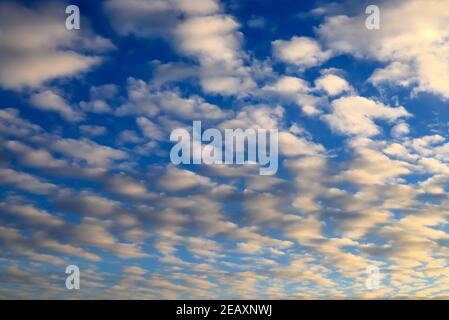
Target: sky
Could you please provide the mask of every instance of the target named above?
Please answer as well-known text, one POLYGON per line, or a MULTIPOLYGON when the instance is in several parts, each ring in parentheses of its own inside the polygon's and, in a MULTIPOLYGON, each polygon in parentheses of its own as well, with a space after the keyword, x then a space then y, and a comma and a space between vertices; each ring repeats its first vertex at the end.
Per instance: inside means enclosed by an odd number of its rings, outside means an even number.
POLYGON ((449 136, 449 1, 429 0, 359 1, 213 0, 0 1, 0 299, 424 299, 449 297, 449 224, 449 136), (170 133, 177 128, 191 129, 193 121, 201 121, 203 129, 278 129, 279 167, 275 175, 259 175, 259 164, 172 164, 170 133), (66 5, 78 5, 81 18, 79 29, 66 29, 66 5), (80 267, 80 290, 65 288, 67 265, 80 267), (366 28, 366 6, 375 4, 380 10, 379 30, 366 28), (372 285, 372 270, 376 270, 376 285, 372 285))

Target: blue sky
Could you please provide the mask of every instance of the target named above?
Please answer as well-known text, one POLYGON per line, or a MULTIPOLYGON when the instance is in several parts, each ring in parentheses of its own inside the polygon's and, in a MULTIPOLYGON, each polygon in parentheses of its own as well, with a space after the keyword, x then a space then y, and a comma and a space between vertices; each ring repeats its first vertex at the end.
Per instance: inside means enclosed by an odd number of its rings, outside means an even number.
POLYGON ((110 0, 104 1, 0 1, 0 298, 166 299, 243 298, 439 298, 448 296, 447 258, 449 251, 447 183, 449 179, 449 58, 448 5, 436 0, 380 1, 327 1, 110 0), (277 129, 279 133, 279 169, 275 176, 260 176, 257 165, 173 165, 169 159, 171 130, 191 127, 194 120, 202 121, 203 128, 277 129), (65 289, 65 266, 75 264, 81 270, 81 290, 65 289), (65 29, 66 5, 78 4, 81 15, 80 30, 65 29), (380 30, 366 29, 366 5, 375 4, 380 8, 380 30), (378 267, 380 286, 367 288, 368 269, 378 267))

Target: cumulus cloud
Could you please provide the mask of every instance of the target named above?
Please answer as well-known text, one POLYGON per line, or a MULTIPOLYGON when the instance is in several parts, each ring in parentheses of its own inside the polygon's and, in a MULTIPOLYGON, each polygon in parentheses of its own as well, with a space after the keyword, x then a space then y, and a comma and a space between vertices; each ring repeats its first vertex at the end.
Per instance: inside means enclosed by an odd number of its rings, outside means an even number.
POLYGON ((251 106, 244 106, 240 112, 236 114, 235 118, 225 121, 220 124, 220 128, 225 129, 233 129, 242 128, 246 129, 250 128, 257 129, 278 129, 281 125, 285 110, 280 106, 272 107, 265 105, 255 105, 251 106))
POLYGON ((320 90, 324 90, 328 95, 333 96, 338 95, 344 92, 351 92, 353 89, 346 80, 336 75, 331 74, 327 74, 315 80, 315 84, 316 88, 320 90))
POLYGON ((179 119, 186 119, 191 120, 200 118, 204 119, 217 120, 222 119, 228 116, 229 112, 223 110, 216 105, 209 103, 203 98, 197 95, 185 97, 177 90, 163 90, 155 89, 149 84, 140 79, 128 78, 128 101, 116 109, 116 114, 122 116, 135 114, 139 115, 154 116, 158 114, 168 114, 174 116, 179 119))
POLYGON ((313 94, 313 88, 310 87, 308 82, 303 79, 296 77, 283 75, 276 78, 274 82, 264 86, 261 91, 261 95, 277 96, 281 102, 295 103, 307 116, 314 116, 320 114, 322 111, 317 107, 322 104, 323 99, 313 94))
POLYGON ((180 24, 176 30, 176 34, 179 40, 179 50, 185 54, 193 56, 197 58, 201 67, 201 85, 206 92, 228 94, 244 93, 248 90, 254 88, 255 84, 249 75, 249 71, 244 65, 244 56, 240 49, 240 38, 237 32, 239 25, 232 17, 225 15, 210 15, 212 16, 193 17, 180 24))
POLYGON ((173 45, 181 54, 195 58, 198 62, 200 67, 199 74, 201 85, 205 92, 225 95, 240 94, 246 94, 246 91, 255 87, 254 83, 245 64, 246 57, 241 48, 241 36, 238 31, 239 23, 229 15, 222 14, 219 3, 214 0, 188 1, 150 1, 134 0, 125 5, 121 1, 109 0, 103 5, 111 18, 115 29, 123 35, 132 34, 142 37, 162 36, 167 39, 174 38, 173 45), (184 19, 180 18, 185 15, 184 19))
POLYGON ((187 170, 179 169, 174 166, 168 166, 166 174, 159 179, 159 185, 164 189, 170 191, 177 191, 199 187, 212 187, 214 184, 209 178, 201 176, 191 171, 187 170))
POLYGON ((405 87, 410 85, 418 80, 414 74, 412 68, 407 64, 395 61, 384 68, 380 68, 375 70, 368 80, 370 82, 374 85, 378 86, 383 84, 398 85, 405 87))
POLYGON ((163 36, 171 32, 174 27, 179 23, 179 14, 198 15, 205 15, 214 13, 219 11, 220 7, 218 2, 214 0, 197 0, 199 1, 189 0, 185 1, 179 0, 154 0, 150 1, 140 0, 133 0, 126 4, 118 0, 109 0, 104 3, 104 8, 110 17, 114 28, 119 32, 124 35, 132 33, 144 37, 157 35, 163 36))
POLYGON ((51 90, 46 90, 32 95, 30 99, 30 103, 35 107, 45 111, 57 112, 65 119, 72 122, 76 122, 80 121, 84 119, 84 115, 80 112, 75 110, 58 94, 51 90))
POLYGON ((424 91, 434 93, 444 98, 449 98, 449 66, 448 62, 449 45, 446 40, 448 36, 445 26, 449 11, 448 4, 438 1, 414 0, 410 1, 400 1, 394 4, 382 1, 382 20, 380 30, 373 32, 363 27, 366 15, 353 16, 339 15, 330 17, 318 28, 317 32, 324 43, 332 50, 333 54, 349 53, 355 56, 378 60, 388 65, 384 69, 376 70, 369 80, 375 84, 395 81, 404 86, 416 82, 415 92, 424 91), (402 22, 403 17, 407 17, 407 23, 402 22))
POLYGON ((17 109, 9 108, 4 109, 0 110, 0 132, 4 135, 19 136, 29 136, 29 135, 42 133, 43 129, 39 126, 21 118, 17 109))
POLYGON ((300 78, 288 76, 282 76, 272 85, 265 86, 265 90, 272 91, 278 93, 282 95, 294 95, 300 93, 306 93, 310 91, 310 89, 307 82, 300 78))
POLYGON ((61 226, 65 224, 64 220, 49 213, 43 210, 38 209, 33 206, 29 204, 19 204, 7 202, 1 202, 0 205, 1 211, 10 214, 20 216, 26 219, 27 223, 34 223, 47 226, 61 226))
POLYGON ((401 122, 394 126, 391 130, 391 135, 395 138, 400 138, 400 137, 408 135, 410 131, 410 128, 408 124, 404 122, 401 122))
POLYGON ((51 192, 56 190, 57 186, 51 183, 49 183, 24 172, 20 172, 10 169, 4 168, 0 168, 0 184, 5 185, 24 190, 34 193, 39 194, 50 194, 51 192))
POLYGON ((353 96, 349 97, 345 97, 332 101, 331 106, 332 114, 322 116, 332 129, 336 132, 348 135, 355 135, 372 136, 381 133, 379 128, 373 121, 377 119, 391 122, 404 117, 409 117, 410 115, 403 106, 399 107, 393 108, 366 98, 357 96, 353 96))
POLYGON ((78 51, 85 49, 100 51, 112 49, 113 45, 107 40, 87 32, 80 33, 67 31, 63 19, 64 6, 52 4, 40 5, 34 9, 9 2, 3 2, 0 7, 0 27, 2 31, 2 40, 0 46, 0 83, 3 87, 11 89, 19 89, 25 87, 33 87, 40 86, 48 80, 70 76, 76 76, 101 62, 101 57, 97 55, 87 55, 78 51))
POLYGON ((123 159, 127 157, 126 153, 120 150, 114 149, 108 146, 104 146, 87 139, 78 140, 72 139, 61 139, 54 142, 51 147, 55 151, 61 152, 74 159, 81 161, 86 161, 88 165, 95 166, 108 166, 114 161, 123 159))
POLYGON ((319 43, 312 38, 304 37, 298 37, 294 36, 289 40, 277 40, 272 43, 274 57, 285 63, 297 66, 302 69, 304 69, 320 65, 328 59, 330 58, 330 51, 323 51, 319 43))
POLYGON ((324 147, 318 144, 315 144, 302 137, 298 137, 293 134, 289 132, 279 132, 279 148, 281 153, 289 157, 303 155, 316 155, 325 151, 324 147))

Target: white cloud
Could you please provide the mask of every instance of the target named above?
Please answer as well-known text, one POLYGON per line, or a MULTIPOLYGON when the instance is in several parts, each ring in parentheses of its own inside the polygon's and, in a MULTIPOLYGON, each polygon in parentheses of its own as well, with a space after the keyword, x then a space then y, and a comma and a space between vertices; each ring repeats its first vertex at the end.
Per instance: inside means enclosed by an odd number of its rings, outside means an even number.
POLYGON ((328 95, 333 96, 338 95, 344 92, 349 92, 353 91, 353 89, 346 80, 336 75, 331 74, 327 74, 315 80, 315 84, 316 88, 320 90, 324 90, 328 95))
POLYGON ((246 94, 247 90, 254 88, 255 84, 249 74, 249 68, 244 66, 246 58, 241 49, 241 35, 238 31, 239 25, 236 20, 229 15, 221 14, 219 2, 212 0, 189 1, 175 0, 163 1, 159 0, 149 1, 133 0, 125 4, 121 1, 115 0, 110 0, 105 3, 105 8, 112 20, 114 28, 122 35, 134 34, 141 37, 161 36, 171 41, 180 53, 195 58, 199 63, 199 74, 201 86, 205 92, 227 95, 240 94, 246 94))
POLYGON ((153 117, 158 114, 163 113, 169 114, 179 119, 186 119, 193 120, 201 118, 202 119, 217 120, 222 119, 228 116, 231 112, 224 111, 216 105, 207 102, 201 97, 197 95, 192 95, 184 98, 178 90, 168 91, 170 90, 161 90, 152 88, 151 85, 141 80, 130 78, 128 80, 128 101, 120 106, 115 113, 120 116, 133 114, 142 115, 153 117))
POLYGON ((254 106, 247 106, 243 107, 239 113, 233 119, 227 120, 221 123, 219 127, 222 129, 235 129, 239 128, 246 129, 250 128, 257 129, 279 129, 282 120, 284 115, 285 109, 279 106, 273 107, 265 105, 256 105, 254 106))
POLYGON ((66 29, 61 12, 64 12, 64 7, 53 4, 41 5, 34 10, 17 4, 3 3, 0 6, 0 28, 2 32, 2 40, 0 44, 0 84, 6 88, 19 89, 28 86, 34 87, 42 85, 45 81, 61 77, 74 76, 86 71, 101 61, 100 56, 87 55, 75 52, 80 49, 99 50, 103 51, 114 47, 108 40, 94 36, 88 32, 86 27, 86 32, 72 32, 66 29))
POLYGON ((37 108, 46 111, 50 111, 59 113, 62 117, 68 121, 75 122, 80 121, 84 119, 84 115, 80 112, 75 110, 71 107, 68 104, 62 97, 55 92, 51 90, 46 90, 32 95, 30 99, 30 103, 37 108))
POLYGON ((169 31, 172 26, 178 22, 177 14, 179 14, 174 6, 172 1, 158 0, 149 1, 141 0, 132 0, 125 3, 119 0, 108 0, 103 3, 106 12, 110 18, 114 29, 123 35, 131 34, 135 34, 139 36, 145 36, 163 35, 169 31))
POLYGON ((22 136, 28 136, 34 134, 38 134, 43 131, 41 127, 37 125, 31 123, 27 120, 20 118, 18 109, 8 108, 4 109, 0 110, 0 132, 5 135, 22 136))
POLYGON ((308 83, 304 80, 300 78, 288 76, 281 76, 273 85, 269 85, 265 86, 264 90, 272 91, 282 95, 295 95, 301 93, 306 93, 310 91, 310 88, 308 87, 308 83))
POLYGON ((408 135, 410 131, 410 128, 408 124, 404 122, 401 122, 393 127, 391 130, 391 135, 395 138, 399 138, 408 135))
POLYGON ((173 0, 172 2, 181 10, 188 14, 197 15, 204 15, 211 14, 217 12, 220 8, 219 1, 213 0, 173 0))
POLYGON ((326 51, 323 51, 319 43, 314 39, 306 37, 292 37, 289 41, 281 40, 277 40, 272 43, 274 56, 279 60, 305 69, 306 68, 312 67, 320 65, 330 57, 330 52, 326 51))
POLYGON ((324 115, 323 118, 329 125, 333 131, 348 135, 353 135, 372 136, 380 133, 380 129, 374 122, 375 119, 384 120, 388 122, 391 122, 403 117, 409 117, 410 115, 404 107, 393 108, 366 98, 357 96, 353 96, 349 97, 345 97, 332 101, 331 106, 332 114, 324 115))
POLYGON ((102 113, 108 113, 112 112, 112 110, 108 103, 103 100, 98 99, 96 100, 92 100, 87 102, 83 101, 80 102, 80 107, 83 111, 101 114, 102 113))
POLYGON ((158 140, 165 140, 168 138, 164 136, 164 131, 159 128, 159 126, 150 120, 144 117, 138 117, 136 121, 137 124, 143 133, 143 135, 151 139, 158 140))
POLYGON ((341 174, 338 179, 349 181, 355 184, 372 186, 376 184, 383 185, 392 179, 401 175, 411 174, 410 166, 405 162, 397 160, 392 160, 384 154, 378 151, 370 149, 364 146, 357 145, 357 143, 353 143, 352 146, 356 154, 354 158, 350 162, 348 169, 341 174))
POLYGON ((219 2, 214 0, 132 0, 125 2, 118 0, 109 0, 104 3, 105 10, 111 19, 113 27, 122 35, 135 34, 142 37, 155 36, 168 36, 180 21, 182 15, 206 15, 218 12, 220 8, 219 2))
POLYGON ((241 37, 237 31, 239 25, 231 16, 225 15, 209 15, 211 16, 191 17, 177 27, 175 32, 179 42, 177 45, 180 52, 197 58, 201 67, 201 84, 205 92, 218 93, 226 95, 231 94, 242 93, 255 87, 254 81, 250 78, 248 68, 244 67, 244 56, 241 50, 241 37))
POLYGON ((83 138, 79 140, 73 139, 61 139, 54 141, 50 147, 54 150, 62 153, 70 157, 79 161, 85 161, 89 166, 96 167, 108 167, 115 161, 127 158, 127 154, 123 151, 109 147, 109 146, 100 145, 88 139, 83 138))
POLYGON ((414 76, 413 71, 409 65, 396 61, 388 65, 387 67, 378 69, 375 70, 368 80, 370 82, 376 86, 386 83, 391 85, 409 86, 413 82, 418 80, 413 78, 414 76))
POLYGON ((195 187, 212 187, 214 184, 209 178, 201 176, 191 171, 180 169, 171 165, 167 167, 167 171, 165 175, 161 177, 159 181, 159 185, 164 189, 170 191, 177 191, 194 188, 195 187))
POLYGON ((291 76, 279 76, 274 83, 265 85, 260 92, 265 96, 268 94, 277 96, 283 102, 285 101, 296 104, 307 116, 314 116, 319 114, 322 112, 316 107, 322 102, 322 98, 309 93, 313 90, 309 86, 308 82, 300 78, 291 76))
POLYGON ((263 248, 262 247, 261 245, 257 243, 245 242, 241 242, 237 244, 237 251, 243 253, 252 254, 256 254, 261 252, 263 248))
POLYGON ((60 218, 49 213, 43 210, 38 209, 31 205, 27 204, 19 204, 7 202, 0 202, 0 208, 3 212, 22 217, 30 223, 34 223, 49 226, 61 226, 65 223, 64 219, 60 218))
POLYGON ((325 151, 324 147, 318 144, 313 144, 315 143, 309 141, 304 138, 295 136, 291 133, 283 131, 279 133, 279 148, 281 153, 286 156, 289 157, 304 155, 316 155, 325 151))
POLYGON ((40 194, 48 194, 56 189, 56 185, 43 181, 29 174, 23 172, 19 172, 12 169, 0 168, 0 184, 10 186, 16 188, 22 189, 33 193, 40 194))
POLYGON ((400 86, 404 86, 416 81, 415 92, 425 91, 434 93, 444 98, 449 98, 449 41, 448 43, 449 32, 446 26, 449 18, 449 3, 436 0, 409 0, 411 1, 387 2, 382 2, 381 17, 381 28, 375 32, 364 27, 365 14, 354 17, 342 15, 330 17, 318 29, 318 33, 322 41, 332 50, 334 54, 347 53, 360 57, 381 61, 389 64, 385 69, 376 71, 369 80, 376 84, 387 82, 392 83, 397 80, 400 86))

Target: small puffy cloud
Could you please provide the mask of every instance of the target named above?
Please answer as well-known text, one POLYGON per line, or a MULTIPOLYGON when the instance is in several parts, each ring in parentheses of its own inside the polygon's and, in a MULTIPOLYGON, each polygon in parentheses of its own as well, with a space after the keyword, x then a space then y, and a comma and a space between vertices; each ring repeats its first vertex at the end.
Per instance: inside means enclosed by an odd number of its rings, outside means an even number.
POLYGON ((367 81, 371 82, 373 85, 378 86, 382 84, 387 84, 405 86, 403 87, 409 86, 413 82, 418 80, 413 78, 414 76, 413 71, 410 65, 396 61, 395 61, 384 68, 376 69, 367 81))
POLYGON ((218 12, 220 8, 218 0, 154 0, 150 1, 144 0, 131 0, 126 3, 119 0, 106 0, 103 5, 106 12, 111 20, 113 28, 122 35, 134 34, 142 37, 157 36, 167 36, 172 32, 174 27, 181 22, 180 16, 184 14, 189 15, 206 15, 218 12))
POLYGON ((175 0, 171 2, 181 10, 188 14, 193 15, 205 15, 212 14, 218 11, 220 7, 219 1, 215 0, 175 0))
POLYGON ((434 156, 440 144, 446 140, 443 136, 435 134, 436 135, 428 135, 413 139, 406 142, 405 141, 405 145, 411 149, 416 153, 420 155, 427 156, 434 156))
POLYGON ((186 63, 180 62, 176 62, 162 63, 158 60, 154 60, 150 63, 154 69, 153 72, 153 77, 151 82, 153 86, 159 87, 167 83, 185 81, 186 79, 195 77, 199 75, 199 67, 195 65, 190 65, 186 63))
POLYGON ((391 130, 391 135, 395 138, 399 138, 408 135, 410 131, 410 128, 408 124, 404 122, 401 122, 393 127, 391 130))
POLYGON ((93 254, 81 248, 67 244, 62 244, 52 239, 41 236, 38 238, 40 246, 44 247, 57 252, 74 256, 83 258, 88 260, 95 261, 99 261, 102 259, 97 255, 93 254))
POLYGON ((138 117, 140 118, 137 118, 136 122, 145 137, 155 140, 166 140, 168 136, 164 136, 165 130, 161 130, 161 128, 156 124, 152 121, 147 118, 143 117, 138 117))
POLYGON ((338 95, 344 92, 351 92, 353 89, 346 80, 336 75, 331 74, 327 74, 315 80, 315 87, 320 90, 324 90, 328 95, 333 96, 338 95))
POLYGON ((316 107, 322 102, 322 98, 309 93, 313 90, 309 86, 308 82, 300 78, 291 76, 280 76, 274 83, 265 85, 261 90, 262 94, 266 94, 275 95, 283 101, 296 104, 307 116, 314 116, 319 114, 322 112, 316 107))
MULTIPOLYGON (((318 239, 322 238, 322 232, 321 230, 324 224, 317 216, 312 215, 306 218, 295 216, 286 216, 284 219, 288 222, 288 226, 286 227, 284 232, 287 237, 293 239, 297 240, 299 242, 306 242, 313 239, 318 239)), ((302 203, 298 203, 298 207, 302 207, 306 204, 302 203)))
POLYGON ((404 117, 409 117, 410 115, 403 106, 399 107, 393 108, 372 100, 363 97, 355 96, 345 97, 332 101, 331 106, 330 105, 332 113, 322 117, 329 125, 333 131, 347 135, 355 135, 372 136, 380 133, 380 129, 374 122, 375 119, 384 120, 388 122, 391 122, 404 117))
POLYGON ((102 100, 96 99, 98 100, 92 100, 87 102, 85 101, 81 101, 79 105, 82 110, 86 112, 97 113, 99 114, 104 113, 110 113, 112 110, 108 103, 103 100, 102 100))
POLYGON ((145 184, 141 181, 137 181, 126 175, 115 175, 105 179, 104 183, 107 190, 116 194, 127 197, 133 199, 137 199, 142 200, 151 199, 155 196, 149 192, 145 184))
POLYGON ((79 140, 73 139, 59 139, 52 143, 51 148, 55 151, 61 152, 67 156, 82 162, 85 161, 89 166, 98 167, 108 167, 115 161, 127 158, 127 154, 123 151, 109 147, 109 146, 100 145, 88 139, 83 138, 79 140))
POLYGON ((171 1, 158 0, 156 1, 134 0, 125 3, 119 0, 109 0, 102 3, 106 13, 110 19, 113 27, 116 31, 122 35, 135 34, 143 37, 158 35, 165 35, 177 21, 177 12, 171 1))
POLYGON ((102 113, 111 113, 112 109, 109 104, 115 99, 118 93, 118 87, 113 84, 106 84, 101 86, 91 87, 90 90, 90 101, 82 101, 78 104, 83 111, 88 112, 101 114, 102 113))
POLYGON ((153 1, 133 0, 126 4, 116 0, 109 0, 103 5, 111 19, 113 27, 122 35, 133 34, 143 37, 161 36, 171 40, 173 45, 181 54, 192 57, 199 62, 199 70, 200 84, 205 92, 225 95, 246 94, 246 90, 253 89, 256 85, 249 74, 249 70, 245 65, 246 56, 241 49, 241 36, 238 31, 239 25, 237 21, 229 15, 221 14, 219 2, 214 0, 184 1, 179 0, 163 1, 159 0, 153 1))
POLYGON ((375 184, 381 185, 392 179, 402 175, 410 174, 411 172, 408 163, 398 160, 391 160, 389 157, 382 153, 362 146, 353 146, 356 154, 354 158, 350 162, 348 169, 342 173, 337 179, 342 180, 349 181, 355 184, 362 185, 369 185, 371 186, 375 184))
POLYGON ((20 163, 36 168, 55 169, 66 169, 68 165, 67 161, 60 159, 56 159, 51 153, 46 150, 42 148, 35 149, 25 144, 18 141, 9 141, 3 145, 3 148, 12 152, 20 156, 20 163))
POLYGON ((262 252, 263 247, 258 243, 252 242, 239 242, 237 246, 237 251, 243 253, 252 254, 256 254, 262 252))
POLYGON ((209 178, 199 175, 191 171, 180 169, 174 166, 168 166, 166 174, 160 178, 159 183, 158 181, 159 186, 166 190, 171 191, 179 191, 196 187, 210 187, 216 185, 209 178))
POLYGON ((107 128, 103 126, 89 125, 81 125, 79 129, 83 134, 94 137, 97 136, 101 136, 107 133, 107 128))
POLYGON ((323 51, 319 43, 314 39, 306 37, 298 37, 294 36, 289 40, 277 40, 272 43, 274 57, 283 62, 297 66, 303 69, 320 65, 330 57, 330 52, 326 51, 323 51))
POLYGON ((316 199, 326 193, 328 189, 325 184, 327 175, 327 161, 325 157, 317 155, 295 158, 284 161, 285 167, 290 171, 295 183, 299 190, 298 196, 294 199, 292 205, 302 211, 307 212, 315 211, 320 209, 320 205, 316 199))
POLYGON ((324 152, 324 147, 318 144, 315 144, 301 137, 298 137, 293 134, 289 132, 280 132, 278 137, 279 139, 279 148, 281 153, 286 156, 289 157, 304 155, 315 155, 324 152))
POLYGON ((80 112, 75 110, 59 95, 55 92, 51 90, 46 90, 32 95, 30 99, 30 103, 35 107, 45 111, 57 112, 66 120, 72 122, 76 122, 80 121, 84 119, 84 115, 80 112))
POLYGON ((181 40, 180 47, 185 53, 195 55, 205 63, 223 62, 225 67, 230 65, 238 61, 238 56, 236 50, 239 45, 239 39, 232 33, 236 31, 238 24, 234 19, 229 16, 224 16, 219 15, 215 16, 195 17, 190 19, 178 26, 177 33, 181 40), (221 44, 220 40, 226 41, 221 44), (207 61, 209 59, 212 61, 207 61))
POLYGON ((269 85, 264 88, 266 90, 275 92, 282 95, 295 95, 299 93, 307 93, 310 89, 307 82, 300 78, 288 76, 281 76, 273 85, 269 85))
POLYGON ((446 174, 445 175, 449 174, 449 166, 436 159, 432 158, 423 158, 419 160, 419 164, 425 167, 426 171, 432 173, 446 174))
POLYGON ((203 91, 227 95, 240 93, 245 94, 247 90, 254 88, 255 84, 249 75, 249 71, 244 65, 244 55, 241 51, 240 37, 237 31, 239 25, 231 16, 225 15, 213 15, 209 16, 192 17, 179 25, 176 29, 176 34, 179 41, 178 45, 178 50, 184 54, 195 57, 199 62, 201 67, 200 74, 203 91))
POLYGON ((36 208, 32 205, 28 204, 18 204, 11 201, 5 202, 0 202, 0 207, 1 211, 7 213, 11 215, 19 216, 24 219, 25 219, 27 223, 34 224, 42 225, 50 227, 61 226, 65 224, 65 220, 51 214, 46 211, 36 208))
POLYGON ((75 194, 71 192, 65 190, 60 192, 57 196, 53 201, 56 208, 61 211, 69 212, 73 212, 90 216, 95 215, 101 216, 110 215, 120 213, 120 206, 119 202, 108 199, 89 192, 83 191, 79 194, 75 194))
POLYGON ((35 135, 40 133, 44 130, 41 127, 28 121, 28 120, 21 118, 17 109, 9 108, 4 109, 0 110, 0 133, 6 135, 19 136, 24 136, 35 135))
POLYGON ((385 148, 383 151, 388 155, 391 156, 408 161, 415 161, 418 157, 417 155, 413 154, 406 148, 401 144, 397 143, 393 143, 385 148))
POLYGON ((87 55, 76 51, 80 50, 101 51, 112 49, 113 45, 106 39, 94 35, 87 31, 81 30, 82 35, 78 32, 72 32, 66 29, 61 13, 64 12, 64 7, 56 4, 41 4, 34 9, 29 8, 10 2, 3 2, 0 6, 0 28, 2 32, 2 40, 0 44, 0 84, 6 88, 15 89, 20 89, 24 87, 34 87, 42 85, 45 81, 61 77, 75 76, 88 70, 93 66, 101 62, 101 58, 96 55, 87 55))
POLYGON ((197 95, 193 95, 186 97, 182 96, 178 90, 161 90, 152 88, 151 85, 139 79, 129 78, 127 87, 128 95, 128 101, 123 104, 116 110, 116 114, 120 116, 133 114, 151 116, 151 117, 162 113, 171 115, 179 119, 185 119, 192 120, 200 118, 203 119, 216 120, 223 119, 231 113, 223 110, 216 105, 209 103, 203 98, 197 95))
POLYGON ((246 129, 250 128, 257 129, 278 129, 280 126, 284 115, 285 109, 279 106, 273 107, 265 105, 257 105, 253 106, 247 106, 242 109, 233 119, 227 120, 221 123, 219 127, 222 129, 235 129, 239 128, 246 129))
POLYGON ((126 274, 136 275, 141 276, 148 272, 144 269, 138 266, 127 266, 122 269, 122 272, 126 274))
POLYGON ((29 174, 21 172, 16 171, 12 169, 0 168, 0 185, 4 185, 28 191, 33 193, 46 195, 57 189, 56 185, 46 182, 29 174))
POLYGON ((375 71, 370 80, 373 84, 390 83, 396 83, 402 86, 417 83, 413 91, 418 92, 422 91, 434 93, 444 98, 449 98, 449 43, 445 40, 449 35, 446 25, 449 17, 449 3, 439 1, 417 0, 395 2, 382 2, 381 21, 381 28, 375 32, 363 27, 367 15, 363 13, 357 16, 338 15, 329 17, 317 30, 321 40, 335 54, 351 54, 357 57, 377 60, 388 64, 386 68, 375 71), (407 23, 397 23, 406 16, 407 23))
POLYGON ((122 130, 118 136, 117 141, 120 144, 126 144, 130 143, 133 144, 138 143, 142 141, 142 137, 138 135, 138 133, 132 130, 124 130, 123 132, 122 130))
POLYGON ((69 232, 73 242, 77 244, 81 244, 94 247, 102 248, 115 253, 119 256, 125 258, 140 258, 148 256, 135 244, 120 243, 116 237, 111 232, 109 229, 110 221, 105 221, 94 218, 86 217, 82 219, 80 224, 73 227, 69 232))

